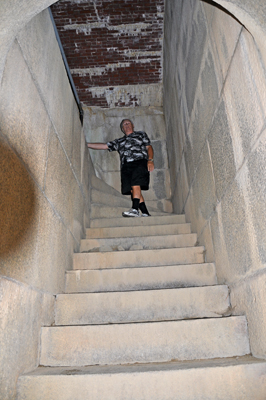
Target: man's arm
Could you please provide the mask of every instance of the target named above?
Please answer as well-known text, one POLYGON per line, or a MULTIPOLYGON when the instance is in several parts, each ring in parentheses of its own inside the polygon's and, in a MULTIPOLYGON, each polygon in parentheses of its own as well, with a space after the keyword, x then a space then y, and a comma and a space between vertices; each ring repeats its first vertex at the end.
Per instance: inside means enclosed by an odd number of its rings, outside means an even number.
POLYGON ((101 150, 107 150, 108 148, 107 144, 105 143, 87 143, 87 147, 92 149, 101 150))
POLYGON ((153 153, 154 155, 153 150, 153 149, 151 145, 147 146, 146 146, 148 153, 148 160, 147 164, 148 168, 148 172, 149 170, 150 172, 154 170, 153 153))

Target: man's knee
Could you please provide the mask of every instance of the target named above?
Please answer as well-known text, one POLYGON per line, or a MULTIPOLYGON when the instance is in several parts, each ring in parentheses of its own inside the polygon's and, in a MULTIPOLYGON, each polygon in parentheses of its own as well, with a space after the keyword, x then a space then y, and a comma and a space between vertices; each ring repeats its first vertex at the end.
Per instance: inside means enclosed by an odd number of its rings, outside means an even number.
POLYGON ((137 197, 141 196, 141 187, 139 186, 132 186, 132 191, 133 197, 137 197))

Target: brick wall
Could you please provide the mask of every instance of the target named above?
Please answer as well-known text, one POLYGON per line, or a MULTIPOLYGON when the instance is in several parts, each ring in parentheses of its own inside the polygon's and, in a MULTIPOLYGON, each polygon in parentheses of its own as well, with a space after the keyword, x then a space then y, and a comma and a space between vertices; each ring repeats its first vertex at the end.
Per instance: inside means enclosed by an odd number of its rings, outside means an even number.
MULTIPOLYGON (((118 86, 131 85, 140 85, 140 92, 143 85, 162 83, 162 47, 164 0, 67 0, 60 0, 52 6, 52 11, 80 99, 84 105, 105 107, 109 106, 106 94, 110 92, 118 86), (105 88, 105 90, 99 90, 95 96, 95 88, 105 88)), ((116 100, 113 106, 138 105, 138 96, 135 89, 133 94, 127 102, 121 98, 116 100)))

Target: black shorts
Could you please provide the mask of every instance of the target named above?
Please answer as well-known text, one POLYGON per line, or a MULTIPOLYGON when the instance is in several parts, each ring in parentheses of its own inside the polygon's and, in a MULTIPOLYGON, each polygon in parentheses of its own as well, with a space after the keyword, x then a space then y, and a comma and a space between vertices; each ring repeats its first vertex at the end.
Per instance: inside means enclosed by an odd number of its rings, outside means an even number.
POLYGON ((124 195, 130 195, 132 186, 140 186, 142 190, 148 190, 149 186, 150 174, 147 167, 147 159, 142 159, 123 164, 121 168, 121 193, 124 195))

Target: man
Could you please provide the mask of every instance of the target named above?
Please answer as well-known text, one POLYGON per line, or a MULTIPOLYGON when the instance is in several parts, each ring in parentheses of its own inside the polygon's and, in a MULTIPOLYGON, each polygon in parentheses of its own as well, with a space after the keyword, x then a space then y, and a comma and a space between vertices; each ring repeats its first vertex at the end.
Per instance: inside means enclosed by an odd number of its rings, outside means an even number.
POLYGON ((150 143, 150 140, 145 132, 139 131, 134 131, 134 126, 131 120, 127 119, 123 119, 120 124, 120 127, 125 136, 106 143, 88 143, 87 146, 92 149, 101 150, 118 151, 120 156, 121 172, 121 192, 125 195, 131 195, 132 201, 132 208, 128 211, 121 213, 125 217, 140 217, 139 209, 141 212, 141 216, 146 217, 150 216, 148 211, 142 194, 142 190, 148 190, 149 186, 149 173, 154 170, 153 149, 150 143))

